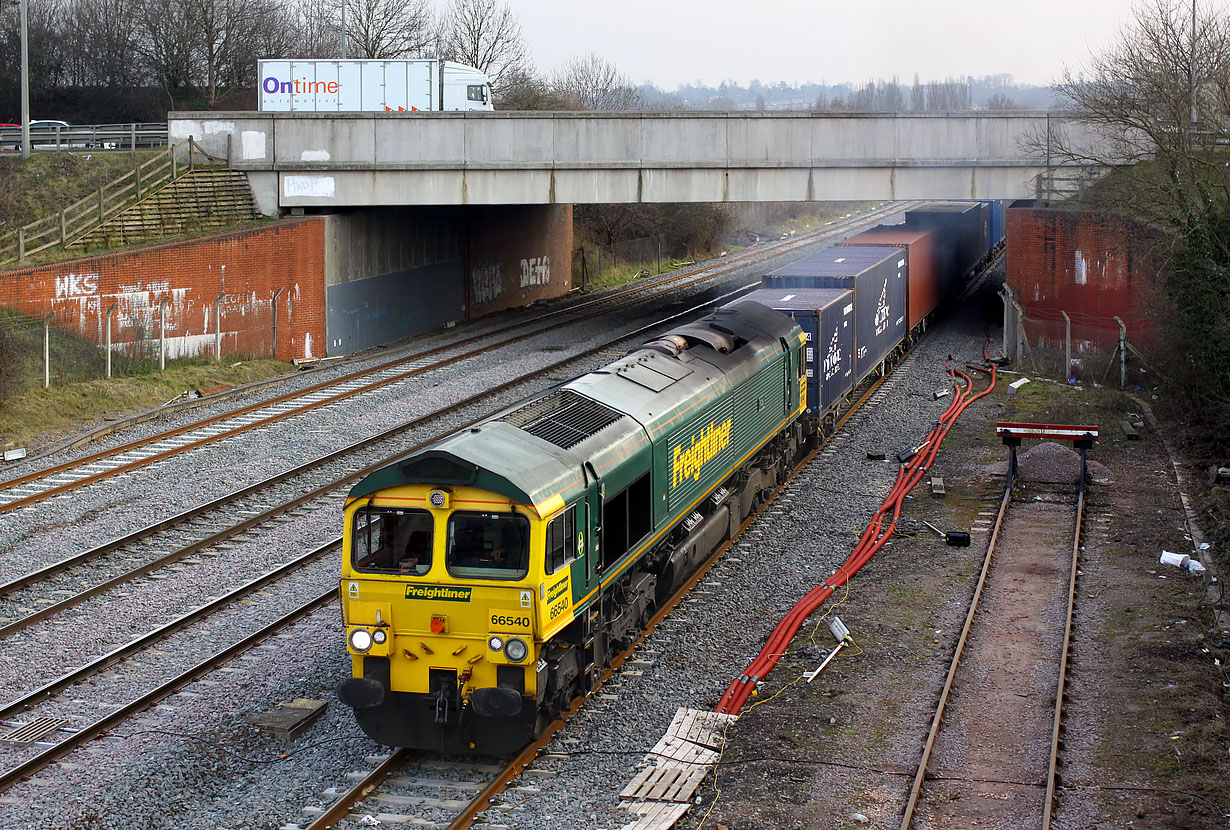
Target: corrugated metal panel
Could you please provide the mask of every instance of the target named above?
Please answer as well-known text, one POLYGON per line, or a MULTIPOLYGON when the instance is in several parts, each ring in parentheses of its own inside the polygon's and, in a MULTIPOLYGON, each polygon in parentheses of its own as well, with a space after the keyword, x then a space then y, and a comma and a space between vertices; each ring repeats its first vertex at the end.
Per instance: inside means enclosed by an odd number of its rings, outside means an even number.
POLYGON ((351 353, 438 329, 446 323, 465 318, 465 283, 464 260, 455 260, 328 286, 326 290, 326 320, 327 354, 331 356, 351 353))
POLYGON ((870 375, 881 361, 905 338, 906 256, 900 248, 888 253, 881 247, 840 247, 823 251, 764 277, 764 287, 839 288, 854 290, 855 299, 855 384, 870 375))
POLYGON ((844 289, 782 288, 763 288, 742 297, 738 302, 750 301, 759 303, 788 315, 798 323, 805 333, 804 357, 807 380, 807 406, 813 412, 827 412, 853 388, 854 359, 854 305, 852 292, 844 289))
POLYGON ((905 249, 907 256, 907 329, 911 330, 921 322, 923 318, 938 306, 942 295, 940 246, 934 230, 911 229, 901 225, 883 225, 849 238, 838 246, 894 246, 905 249))

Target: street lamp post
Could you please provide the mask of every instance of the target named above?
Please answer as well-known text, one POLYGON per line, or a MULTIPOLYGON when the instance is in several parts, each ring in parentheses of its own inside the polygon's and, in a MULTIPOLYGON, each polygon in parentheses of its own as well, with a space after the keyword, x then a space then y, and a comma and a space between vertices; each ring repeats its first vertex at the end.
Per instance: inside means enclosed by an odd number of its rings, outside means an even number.
POLYGON ((20 38, 21 60, 21 111, 22 133, 22 159, 28 159, 30 155, 29 110, 29 77, 28 54, 28 0, 20 0, 20 38))

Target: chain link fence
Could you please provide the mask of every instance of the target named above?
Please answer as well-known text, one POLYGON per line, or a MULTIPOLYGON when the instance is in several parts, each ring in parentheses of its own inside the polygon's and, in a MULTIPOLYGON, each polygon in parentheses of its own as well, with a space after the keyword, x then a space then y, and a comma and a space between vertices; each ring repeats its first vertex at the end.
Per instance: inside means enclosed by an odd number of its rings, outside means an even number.
POLYGON ((1146 382, 1160 358, 1150 353, 1153 332, 1138 321, 1131 326, 1119 316, 1101 316, 1074 309, 1024 308, 1005 290, 1005 322, 1002 349, 1010 360, 1045 376, 1114 385, 1121 387, 1141 385, 1146 382))
POLYGON ((220 302, 203 313, 175 315, 159 305, 123 307, 118 303, 71 320, 58 313, 35 317, 0 309, 0 400, 38 388, 103 379, 144 375, 184 362, 200 363, 212 360, 245 360, 257 357, 272 357, 276 323, 271 303, 253 303, 237 300, 232 304, 220 302), (206 331, 194 333, 189 326, 178 321, 187 318, 206 331), (220 326, 210 324, 216 308, 220 326))
POLYGON ((603 245, 581 245, 574 250, 573 269, 574 283, 583 288, 599 288, 637 274, 656 275, 679 267, 682 261, 692 260, 694 254, 689 245, 682 240, 665 235, 655 235, 603 245))

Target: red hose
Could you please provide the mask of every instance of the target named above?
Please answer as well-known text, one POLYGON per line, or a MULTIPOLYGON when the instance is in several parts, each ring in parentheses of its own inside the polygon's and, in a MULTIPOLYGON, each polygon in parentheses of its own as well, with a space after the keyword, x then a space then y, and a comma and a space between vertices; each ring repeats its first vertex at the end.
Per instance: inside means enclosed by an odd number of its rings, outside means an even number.
POLYGON ((962 372, 946 367, 953 378, 965 380, 965 388, 954 381, 954 398, 915 455, 900 467, 895 484, 881 506, 872 517, 847 560, 824 582, 814 588, 798 601, 773 630, 758 655, 724 693, 715 711, 724 714, 737 714, 760 681, 764 679, 784 654, 806 618, 852 577, 892 537, 906 496, 919 482, 932 465, 943 439, 957 419, 972 402, 990 393, 996 386, 996 367, 992 364, 989 370, 991 381, 987 389, 972 397, 973 379, 962 372), (886 528, 884 521, 886 515, 891 517, 886 528))

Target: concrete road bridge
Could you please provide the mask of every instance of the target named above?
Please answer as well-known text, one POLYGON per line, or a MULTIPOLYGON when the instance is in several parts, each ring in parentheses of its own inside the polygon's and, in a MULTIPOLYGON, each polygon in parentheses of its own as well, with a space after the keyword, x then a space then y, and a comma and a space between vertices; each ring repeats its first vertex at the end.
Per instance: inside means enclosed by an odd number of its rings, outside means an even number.
POLYGON ((213 154, 230 156, 234 167, 247 172, 261 209, 268 214, 294 209, 429 205, 534 205, 591 203, 1036 198, 1055 168, 1049 149, 1062 130, 1070 141, 1079 125, 1044 112, 912 113, 708 112, 283 113, 213 112, 170 114, 169 131, 172 142, 192 136, 213 154))

